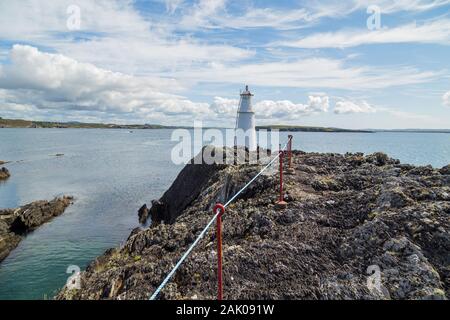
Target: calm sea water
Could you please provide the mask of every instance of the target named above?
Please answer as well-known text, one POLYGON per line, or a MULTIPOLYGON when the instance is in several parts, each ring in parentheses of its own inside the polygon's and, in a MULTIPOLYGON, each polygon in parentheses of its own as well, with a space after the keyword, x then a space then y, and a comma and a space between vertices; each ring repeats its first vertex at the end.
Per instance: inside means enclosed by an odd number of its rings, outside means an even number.
MULTIPOLYGON (((49 199, 59 195, 73 195, 77 201, 66 212, 27 236, 13 252, 0 265, 0 299, 34 299, 51 298, 58 289, 65 284, 68 275, 66 271, 69 266, 76 265, 83 269, 88 263, 107 249, 118 245, 126 239, 132 229, 138 226, 137 211, 142 204, 159 197, 170 185, 182 167, 173 164, 170 159, 171 148, 177 143, 170 141, 171 130, 136 130, 132 133, 126 130, 38 129, 0 129, 0 159, 12 161, 6 165, 12 174, 11 178, 0 184, 0 208, 13 208, 36 200, 49 199), (55 154, 65 154, 61 158, 55 154)), ((344 153, 348 151, 369 153, 383 151, 405 163, 442 167, 450 162, 450 134, 388 133, 363 134, 358 133, 294 133, 294 147, 309 151, 344 153)), ((286 139, 287 134, 282 133, 280 140, 286 139)))

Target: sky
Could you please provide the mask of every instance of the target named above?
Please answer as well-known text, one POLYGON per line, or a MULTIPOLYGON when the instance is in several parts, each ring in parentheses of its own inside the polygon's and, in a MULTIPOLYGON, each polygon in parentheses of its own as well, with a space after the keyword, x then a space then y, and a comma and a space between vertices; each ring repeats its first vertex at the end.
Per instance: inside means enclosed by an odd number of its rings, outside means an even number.
POLYGON ((27 0, 0 0, 0 117, 39 120, 178 125, 192 126, 196 120, 208 126, 233 127, 240 92, 247 84, 254 95, 253 102, 257 124, 310 125, 359 129, 424 128, 450 129, 450 0, 351 0, 347 1, 185 0, 67 0, 49 1, 27 0))

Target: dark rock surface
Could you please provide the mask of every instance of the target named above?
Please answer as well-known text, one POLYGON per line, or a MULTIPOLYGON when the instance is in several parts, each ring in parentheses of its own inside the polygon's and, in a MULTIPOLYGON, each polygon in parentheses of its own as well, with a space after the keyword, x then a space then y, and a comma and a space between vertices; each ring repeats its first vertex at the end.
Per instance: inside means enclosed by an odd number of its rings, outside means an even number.
POLYGON ((149 209, 148 209, 146 204, 144 204, 138 211, 139 222, 142 224, 145 224, 148 218, 149 214, 149 209))
MULTIPOLYGON (((179 214, 192 203, 207 186, 207 184, 210 180, 223 166, 214 164, 210 165, 206 164, 200 158, 200 161, 196 161, 201 155, 193 159, 192 163, 187 164, 180 173, 172 185, 163 195, 159 200, 152 201, 152 206, 150 209, 150 215, 153 223, 156 224, 163 222, 170 223, 174 223, 179 214), (200 164, 194 164, 198 162, 200 164)), ((146 219, 140 222, 145 223, 146 219)))
MULTIPOLYGON (((449 297, 450 271, 450 176, 447 170, 405 165, 380 153, 367 156, 360 154, 327 154, 294 152, 294 175, 285 176, 285 191, 289 202, 286 209, 276 210, 274 205, 278 198, 276 170, 260 176, 240 198, 228 207, 223 218, 224 283, 224 297, 228 299, 445 299, 449 297)), ((159 212, 159 221, 171 222, 154 224, 145 230, 135 230, 122 247, 109 250, 90 264, 86 271, 81 274, 81 290, 64 289, 58 294, 57 299, 147 299, 198 235, 212 216, 211 208, 217 201, 224 202, 257 173, 261 167, 256 165, 232 165, 213 169, 202 177, 205 168, 188 166, 174 184, 195 191, 191 193, 180 187, 164 197, 166 206, 177 200, 178 205, 159 212), (196 185, 197 178, 201 179, 200 187, 196 185)), ((216 252, 215 231, 212 227, 160 294, 161 299, 214 299, 216 294, 216 252)))
POLYGON ((2 180, 6 179, 10 177, 10 173, 9 173, 8 169, 4 168, 6 167, 1 167, 3 168, 0 168, 0 180, 2 180))
POLYGON ((63 197, 61 198, 56 198, 51 201, 37 201, 26 205, 17 209, 8 209, 0 210, 0 262, 15 248, 26 234, 34 230, 54 217, 61 215, 72 202, 73 198, 71 197, 63 197))

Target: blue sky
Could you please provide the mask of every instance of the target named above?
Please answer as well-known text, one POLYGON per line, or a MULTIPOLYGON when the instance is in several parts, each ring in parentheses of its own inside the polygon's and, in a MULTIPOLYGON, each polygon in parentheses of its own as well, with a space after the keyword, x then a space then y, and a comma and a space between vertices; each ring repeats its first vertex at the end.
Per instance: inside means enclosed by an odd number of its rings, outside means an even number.
POLYGON ((207 125, 233 126, 239 90, 247 83, 255 94, 254 105, 258 123, 331 126, 351 128, 450 128, 450 0, 312 1, 203 0, 105 1, 2 1, 0 5, 0 116, 65 121, 93 121, 131 123, 155 123, 193 125, 194 120, 201 120, 207 125))

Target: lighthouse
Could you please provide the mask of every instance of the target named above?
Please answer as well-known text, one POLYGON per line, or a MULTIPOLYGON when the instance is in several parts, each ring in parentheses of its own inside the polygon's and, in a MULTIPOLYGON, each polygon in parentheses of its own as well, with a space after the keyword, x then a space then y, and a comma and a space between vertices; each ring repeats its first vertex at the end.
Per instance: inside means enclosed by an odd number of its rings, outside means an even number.
POLYGON ((252 98, 253 94, 249 91, 248 84, 245 88, 245 91, 241 92, 239 105, 236 120, 235 133, 235 145, 241 144, 242 145, 249 149, 249 151, 255 151, 257 148, 256 138, 255 119, 255 114, 252 107, 252 98))

